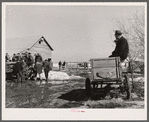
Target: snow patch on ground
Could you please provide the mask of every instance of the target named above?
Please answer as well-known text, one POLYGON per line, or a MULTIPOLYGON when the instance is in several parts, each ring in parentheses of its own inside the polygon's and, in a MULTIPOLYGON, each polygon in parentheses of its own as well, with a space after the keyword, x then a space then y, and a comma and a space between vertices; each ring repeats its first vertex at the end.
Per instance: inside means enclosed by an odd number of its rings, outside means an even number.
MULTIPOLYGON (((48 83, 53 84, 59 84, 68 83, 70 81, 57 81, 51 80, 53 81, 48 81, 48 83)), ((42 80, 41 84, 40 81, 36 81, 36 84, 39 85, 43 85, 47 83, 45 80, 42 80)))
POLYGON ((84 78, 80 76, 76 76, 72 75, 68 77, 70 78, 68 79, 79 79, 84 78))
MULTIPOLYGON (((76 76, 72 75, 70 77, 67 73, 58 71, 51 71, 50 70, 48 79, 51 80, 63 80, 76 79, 81 79, 84 78, 80 76, 76 76)), ((41 74, 41 79, 44 80, 45 80, 45 75, 43 71, 41 74)), ((37 78, 39 78, 39 75, 37 75, 37 78)))
MULTIPOLYGON (((49 74, 48 79, 51 80, 68 80, 69 79, 69 75, 68 74, 64 72, 50 71, 49 74)), ((44 80, 45 80, 45 75, 43 71, 41 74, 41 79, 44 80)), ((37 77, 38 78, 39 78, 38 74, 37 77)))
MULTIPOLYGON (((58 71, 51 71, 49 72, 48 83, 55 84, 59 84, 66 83, 70 82, 67 80, 78 79, 82 79, 84 78, 80 76, 76 76, 72 75, 70 77, 67 73, 58 71)), ((40 84, 40 81, 36 81, 36 82, 38 85, 41 84, 46 84, 44 71, 41 75, 42 82, 40 84)), ((39 78, 39 75, 37 75, 37 78, 39 78)))

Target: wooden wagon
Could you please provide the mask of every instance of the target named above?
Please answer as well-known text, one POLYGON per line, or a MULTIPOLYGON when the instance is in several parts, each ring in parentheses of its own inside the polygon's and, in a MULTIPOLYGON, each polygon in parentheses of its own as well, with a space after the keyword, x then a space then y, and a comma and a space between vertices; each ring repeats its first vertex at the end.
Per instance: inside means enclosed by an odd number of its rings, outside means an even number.
POLYGON ((91 66, 92 78, 87 78, 86 81, 85 85, 86 91, 87 96, 89 97, 91 96, 91 92, 95 90, 98 86, 100 83, 101 88, 106 84, 115 84, 120 85, 121 90, 124 90, 127 99, 130 99, 131 95, 130 83, 128 74, 127 69, 128 69, 128 65, 125 63, 121 63, 119 57, 113 57, 109 58, 105 58, 95 59, 91 59, 91 66))
MULTIPOLYGON (((17 82, 18 78, 17 80, 17 75, 15 71, 14 72, 14 67, 16 63, 17 62, 7 62, 5 63, 6 77, 6 81, 9 80, 16 82, 17 82)), ((24 68, 23 67, 22 76, 23 80, 25 81, 25 79, 28 79, 29 73, 30 72, 28 67, 24 68)))

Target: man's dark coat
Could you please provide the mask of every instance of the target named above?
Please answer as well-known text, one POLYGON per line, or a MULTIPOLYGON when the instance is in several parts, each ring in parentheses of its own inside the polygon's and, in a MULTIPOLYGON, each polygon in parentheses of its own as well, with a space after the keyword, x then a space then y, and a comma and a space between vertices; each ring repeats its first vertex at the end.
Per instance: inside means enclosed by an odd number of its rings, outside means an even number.
POLYGON ((129 48, 127 40, 123 37, 121 37, 116 43, 116 47, 114 51, 113 51, 111 56, 108 57, 119 57, 122 59, 120 60, 125 60, 127 57, 129 52, 129 48))

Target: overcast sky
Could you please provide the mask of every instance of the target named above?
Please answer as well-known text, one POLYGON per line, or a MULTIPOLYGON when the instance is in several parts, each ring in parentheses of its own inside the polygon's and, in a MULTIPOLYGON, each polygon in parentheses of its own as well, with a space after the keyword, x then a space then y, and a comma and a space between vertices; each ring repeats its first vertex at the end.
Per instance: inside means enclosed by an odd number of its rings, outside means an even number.
POLYGON ((87 61, 91 58, 95 58, 108 57, 114 49, 115 45, 113 42, 114 38, 114 34, 113 30, 119 29, 114 25, 114 20, 119 20, 123 21, 127 20, 133 16, 134 12, 135 12, 143 7, 139 6, 104 6, 98 5, 94 6, 86 5, 85 6, 79 5, 74 6, 72 5, 61 6, 51 5, 8 5, 6 7, 6 38, 13 38, 34 36, 38 36, 40 35, 45 37, 54 50, 52 54, 53 60, 54 62, 63 61, 69 61, 73 62, 80 61, 87 61))

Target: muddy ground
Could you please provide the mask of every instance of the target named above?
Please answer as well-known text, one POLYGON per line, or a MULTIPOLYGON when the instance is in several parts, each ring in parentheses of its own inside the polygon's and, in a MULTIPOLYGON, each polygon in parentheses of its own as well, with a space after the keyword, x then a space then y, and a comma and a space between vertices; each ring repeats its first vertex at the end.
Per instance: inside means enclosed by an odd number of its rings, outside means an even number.
POLYGON ((5 107, 8 108, 144 108, 144 81, 140 80, 135 80, 134 85, 135 87, 131 94, 131 100, 125 100, 124 95, 120 93, 120 90, 118 86, 111 86, 109 90, 104 90, 107 88, 106 87, 102 89, 98 88, 96 91, 92 92, 90 100, 86 95, 85 90, 85 78, 83 75, 79 75, 83 77, 84 77, 84 78, 78 79, 59 81, 50 81, 46 84, 44 80, 41 85, 40 83, 39 85, 38 81, 28 80, 21 86, 17 83, 13 83, 9 81, 6 82, 6 96, 5 103, 6 101, 5 107))

